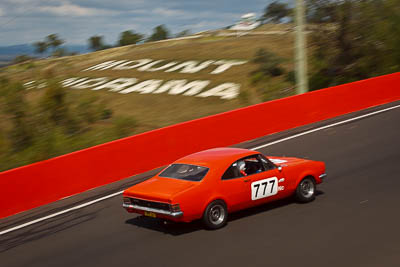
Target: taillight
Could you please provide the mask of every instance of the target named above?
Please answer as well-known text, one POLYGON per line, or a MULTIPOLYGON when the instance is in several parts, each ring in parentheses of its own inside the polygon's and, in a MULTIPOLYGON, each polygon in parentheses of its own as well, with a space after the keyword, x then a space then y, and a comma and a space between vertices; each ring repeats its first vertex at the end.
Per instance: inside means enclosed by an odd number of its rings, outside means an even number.
POLYGON ((170 207, 170 211, 173 212, 179 212, 181 211, 180 206, 179 204, 171 204, 170 207))

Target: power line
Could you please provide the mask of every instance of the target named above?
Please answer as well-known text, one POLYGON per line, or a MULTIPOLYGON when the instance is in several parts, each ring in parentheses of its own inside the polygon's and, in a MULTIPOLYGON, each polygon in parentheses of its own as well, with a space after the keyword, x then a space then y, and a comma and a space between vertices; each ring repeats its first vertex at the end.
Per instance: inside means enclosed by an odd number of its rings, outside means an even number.
MULTIPOLYGON (((0 29, 5 29, 5 26, 11 23, 12 22, 13 22, 19 18, 26 15, 27 13, 35 8, 33 5, 32 7, 28 8, 20 14, 14 16, 10 19, 4 23, 0 24, 0 29)), ((3 16, 6 17, 8 16, 3 16)))

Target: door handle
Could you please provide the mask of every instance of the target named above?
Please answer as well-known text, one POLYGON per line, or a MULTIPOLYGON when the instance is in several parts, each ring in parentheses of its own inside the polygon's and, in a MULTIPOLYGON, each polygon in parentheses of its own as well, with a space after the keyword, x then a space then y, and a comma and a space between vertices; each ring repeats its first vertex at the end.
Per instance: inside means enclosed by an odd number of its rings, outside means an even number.
POLYGON ((250 179, 245 179, 244 182, 250 182, 252 180, 250 179))

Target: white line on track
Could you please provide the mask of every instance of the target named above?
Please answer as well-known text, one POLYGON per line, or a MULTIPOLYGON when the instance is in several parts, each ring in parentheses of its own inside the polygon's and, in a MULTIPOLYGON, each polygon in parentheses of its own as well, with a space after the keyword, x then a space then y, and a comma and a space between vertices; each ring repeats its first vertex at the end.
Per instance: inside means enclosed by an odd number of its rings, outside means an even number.
POLYGON ((391 107, 380 110, 366 114, 349 119, 335 123, 324 126, 307 131, 297 134, 281 139, 265 144, 252 148, 250 149, 252 150, 256 150, 273 145, 279 143, 292 139, 305 135, 322 130, 353 121, 362 119, 363 118, 371 116, 394 109, 399 108, 400 106, 400 105, 396 105, 396 106, 391 107))
MULTIPOLYGON (((281 139, 259 146, 253 148, 250 150, 256 150, 276 144, 305 135, 343 124, 353 121, 359 120, 377 114, 381 113, 398 108, 400 108, 400 104, 395 106, 376 111, 366 114, 349 119, 331 124, 310 130, 297 134, 281 139)), ((113 197, 119 195, 123 193, 123 191, 121 191, 93 200, 79 205, 41 218, 19 225, 0 232, 0 236, 19 229, 41 222, 60 215, 92 205, 96 203, 113 197)))
POLYGON ((67 213, 71 211, 77 210, 82 208, 113 197, 119 195, 123 193, 123 191, 120 191, 100 198, 87 202, 71 208, 57 212, 53 214, 37 219, 17 226, 0 232, 0 236, 10 232, 29 226, 54 217, 67 213))

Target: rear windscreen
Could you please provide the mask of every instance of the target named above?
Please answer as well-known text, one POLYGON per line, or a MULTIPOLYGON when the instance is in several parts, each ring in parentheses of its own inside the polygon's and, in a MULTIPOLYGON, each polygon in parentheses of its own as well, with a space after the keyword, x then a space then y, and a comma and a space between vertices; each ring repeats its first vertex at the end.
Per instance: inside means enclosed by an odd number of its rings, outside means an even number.
POLYGON ((185 164, 172 164, 162 172, 158 175, 161 177, 173 178, 178 179, 192 181, 201 181, 207 173, 209 169, 210 168, 200 166, 185 164))

